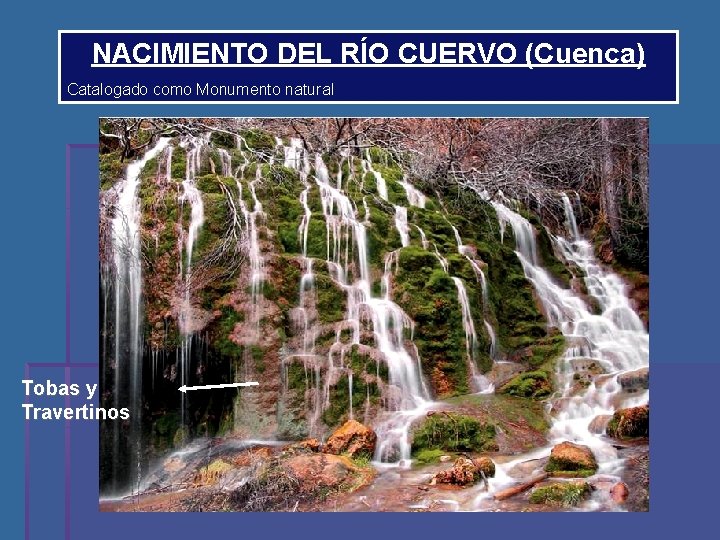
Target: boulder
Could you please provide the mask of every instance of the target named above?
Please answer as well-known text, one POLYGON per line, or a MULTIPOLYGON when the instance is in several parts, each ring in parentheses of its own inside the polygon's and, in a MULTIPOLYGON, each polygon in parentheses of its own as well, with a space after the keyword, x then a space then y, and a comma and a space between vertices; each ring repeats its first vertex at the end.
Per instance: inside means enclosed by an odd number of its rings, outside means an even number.
POLYGON ((284 466, 298 482, 298 491, 305 493, 313 492, 319 488, 333 488, 338 489, 350 483, 357 475, 357 469, 347 457, 327 454, 311 453, 293 456, 284 462, 284 466))
POLYGON ((589 447, 566 441, 557 445, 552 449, 549 460, 545 468, 546 471, 554 476, 575 477, 584 477, 592 475, 596 472, 598 467, 596 459, 589 447))
POLYGON ((193 483, 196 485, 213 485, 224 475, 233 469, 233 465, 221 459, 217 459, 196 472, 193 478, 193 483))
POLYGON ((529 501, 533 504, 546 504, 551 506, 570 507, 576 506, 590 495, 592 488, 587 482, 581 481, 571 481, 573 482, 553 483, 536 488, 531 494, 529 501))
POLYGON ((377 436, 373 430, 354 420, 349 420, 330 436, 324 447, 324 452, 337 455, 344 454, 354 458, 362 456, 371 457, 374 453, 377 436))
POLYGON ((472 460, 478 474, 484 475, 487 478, 495 476, 495 463, 488 457, 480 457, 472 460))
POLYGON ((453 484, 462 486, 472 484, 481 477, 478 470, 472 460, 464 457, 460 457, 455 462, 451 469, 437 473, 432 479, 431 484, 439 483, 444 484, 453 484))
POLYGON ((613 501, 620 504, 626 502, 629 492, 628 486, 623 482, 618 482, 611 488, 610 493, 613 501))
POLYGON ((621 409, 615 412, 607 427, 606 432, 609 436, 619 439, 649 437, 649 404, 644 406, 621 409))
POLYGON ((588 428, 589 432, 595 434, 604 434, 608 424, 612 417, 611 415, 598 415, 589 423, 588 428))
POLYGON ((295 453, 310 452, 320 452, 320 444, 318 440, 314 438, 310 438, 290 445, 286 449, 286 451, 295 453))
POLYGON ((649 387, 649 368, 642 368, 640 369, 623 373, 617 376, 617 381, 626 392, 636 392, 642 390, 647 390, 649 387))

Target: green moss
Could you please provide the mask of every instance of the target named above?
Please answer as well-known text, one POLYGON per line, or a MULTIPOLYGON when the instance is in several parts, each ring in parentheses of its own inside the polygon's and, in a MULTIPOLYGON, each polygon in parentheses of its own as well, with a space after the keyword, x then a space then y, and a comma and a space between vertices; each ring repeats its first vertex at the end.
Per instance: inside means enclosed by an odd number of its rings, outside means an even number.
POLYGON ((287 378, 287 385, 289 389, 300 390, 304 391, 307 387, 307 372, 305 368, 302 364, 292 363, 286 367, 285 375, 287 378))
POLYGON ((423 449, 416 452, 414 456, 415 461, 419 464, 427 464, 439 462, 441 456, 446 454, 443 450, 437 449, 423 449))
MULTIPOLYGON (((399 265, 403 272, 407 274, 418 272, 425 274, 431 271, 441 270, 439 262, 435 255, 419 247, 413 246, 408 246, 401 250, 399 256, 399 265)), ((438 277, 442 275, 446 276, 442 270, 438 277)))
POLYGON ((316 258, 323 260, 327 259, 327 229, 324 219, 313 216, 310 220, 308 227, 307 250, 307 254, 309 257, 316 258))
POLYGON ((346 298, 344 292, 338 288, 333 280, 324 272, 318 271, 315 276, 315 282, 317 298, 316 303, 319 321, 323 323, 331 323, 343 320, 346 310, 346 298))
POLYGON ((183 180, 186 175, 186 168, 187 154, 184 148, 177 146, 173 148, 171 159, 171 177, 176 180, 183 180))
POLYGON ((582 464, 575 461, 563 459, 556 456, 551 455, 545 468, 545 471, 556 477, 587 477, 591 476, 597 472, 597 465, 593 463, 582 464), (592 466, 594 464, 594 468, 588 468, 588 465, 592 466))
MULTIPOLYGON (((338 379, 337 383, 330 388, 330 406, 323 412, 322 419, 327 426, 331 428, 338 426, 345 422, 349 418, 350 408, 350 387, 349 378, 345 373, 338 379)), ((352 382, 352 405, 353 411, 361 411, 369 395, 376 401, 379 395, 379 391, 375 383, 366 384, 362 377, 354 375, 352 382)))
POLYGON ((436 413, 426 419, 413 433, 412 451, 414 455, 423 450, 432 449, 453 452, 480 452, 498 449, 495 440, 496 430, 494 424, 482 423, 476 419, 468 416, 436 413))
POLYGON ((552 328, 548 335, 535 341, 531 347, 532 355, 528 360, 531 367, 536 368, 544 367, 547 372, 554 373, 554 361, 564 353, 565 349, 565 338, 557 328, 552 328))
POLYGON ((257 129, 252 129, 241 132, 241 136, 243 140, 241 148, 248 149, 260 152, 270 152, 274 151, 276 144, 275 138, 270 133, 257 129))
POLYGON ((362 374, 377 375, 382 379, 386 381, 388 380, 388 368, 386 362, 380 362, 379 365, 368 355, 360 353, 358 345, 354 345, 350 350, 349 359, 349 364, 355 374, 362 375, 362 374))
POLYGON ((242 352, 242 348, 229 338, 234 330, 236 325, 244 320, 244 315, 236 311, 231 306, 223 306, 221 309, 221 316, 217 325, 217 332, 215 340, 215 345, 218 351, 225 357, 233 359, 237 359, 241 358, 242 352))
POLYGON ((280 223, 277 230, 279 240, 285 253, 292 254, 297 254, 301 252, 302 247, 300 244, 300 238, 298 234, 298 227, 291 223, 280 223))
POLYGON ((503 430, 506 423, 511 423, 515 425, 525 423, 539 432, 546 432, 549 428, 548 420, 545 411, 544 404, 540 402, 498 393, 488 395, 472 394, 454 397, 447 400, 449 404, 462 408, 467 407, 480 411, 494 422, 503 430))
POLYGON ((230 133, 221 132, 213 131, 210 137, 210 143, 216 147, 220 147, 228 149, 234 149, 236 146, 236 136, 230 133))
POLYGON ((164 451, 173 447, 173 440, 176 432, 180 425, 180 417, 178 413, 174 412, 166 412, 157 418, 152 424, 152 443, 155 451, 160 452, 164 451))
POLYGON ((547 486, 536 488, 530 495, 530 502, 534 504, 547 504, 555 506, 568 507, 576 506, 590 495, 591 491, 590 485, 586 482, 566 482, 564 483, 554 483, 547 486))
POLYGON ((113 186, 115 182, 121 179, 124 173, 124 166, 122 162, 122 150, 117 150, 113 152, 104 153, 99 155, 99 165, 100 187, 101 190, 106 190, 113 186))
POLYGON ((552 391, 552 385, 548 373, 544 371, 531 371, 520 374, 504 385, 500 390, 501 393, 505 393, 513 396, 539 399, 543 399, 549 396, 552 391))
MULTIPOLYGON (((468 378, 468 364, 466 350, 466 337, 463 329, 461 309, 458 300, 457 289, 452 279, 446 274, 433 254, 416 246, 408 246, 399 252, 399 266, 393 290, 395 300, 415 322, 415 343, 421 356, 423 372, 428 376, 437 395, 444 397, 466 393, 470 390, 468 378)), ((480 332, 474 358, 481 371, 489 368, 490 360, 486 352, 489 348, 485 335, 480 332)), ((474 280, 467 287, 476 326, 479 327, 481 305, 474 280)))

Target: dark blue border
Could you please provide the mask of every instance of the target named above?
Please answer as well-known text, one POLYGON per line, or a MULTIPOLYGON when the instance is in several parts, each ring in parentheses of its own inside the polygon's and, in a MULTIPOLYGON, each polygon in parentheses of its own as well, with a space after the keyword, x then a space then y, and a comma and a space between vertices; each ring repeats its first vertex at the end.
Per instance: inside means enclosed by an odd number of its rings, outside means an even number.
MULTIPOLYGON (((677 34, 660 32, 566 33, 535 32, 517 33, 401 33, 319 32, 285 33, 222 32, 202 33, 111 33, 98 31, 90 33, 60 33, 60 100, 65 103, 84 102, 134 103, 149 102, 201 103, 308 102, 380 103, 385 102, 539 102, 672 103, 677 101, 677 34), (235 59, 237 50, 228 46, 228 67, 217 67, 213 64, 194 64, 201 67, 150 67, 162 60, 162 44, 185 55, 191 54, 192 45, 202 45, 209 63, 209 44, 248 43, 263 60, 258 65, 248 61, 246 52, 235 59), (489 55, 491 60, 484 64, 479 52, 473 53, 478 65, 431 67, 440 65, 438 51, 432 64, 404 63, 400 51, 404 44, 412 44, 417 58, 422 47, 441 44, 468 43, 489 55), (297 63, 278 67, 280 43, 312 45, 313 58, 320 57, 327 62, 321 66, 297 63), (355 43, 386 58, 379 67, 368 61, 362 66, 343 64, 342 43, 355 43), (616 62, 628 51, 633 51, 631 64, 643 67, 622 67, 621 63, 587 63, 593 49, 609 51, 616 62), (237 87, 258 87, 259 95, 212 94, 212 87, 237 87), (332 86, 332 95, 296 96, 293 89, 302 86, 332 86), (576 48, 585 51, 584 63, 562 63, 558 55, 565 54, 565 61, 576 48), (132 55, 137 45, 142 60, 150 63, 126 62, 122 56, 114 58, 119 46, 122 52, 132 55), (128 87, 131 95, 115 94, 113 88, 128 87), (100 89, 97 94, 82 90, 89 85, 100 89), (548 44, 541 52, 534 52, 539 44, 548 44), (537 61, 537 53, 549 63, 537 61), (531 70, 528 61, 536 65, 531 70)), ((451 57, 459 59, 459 46, 451 57)))

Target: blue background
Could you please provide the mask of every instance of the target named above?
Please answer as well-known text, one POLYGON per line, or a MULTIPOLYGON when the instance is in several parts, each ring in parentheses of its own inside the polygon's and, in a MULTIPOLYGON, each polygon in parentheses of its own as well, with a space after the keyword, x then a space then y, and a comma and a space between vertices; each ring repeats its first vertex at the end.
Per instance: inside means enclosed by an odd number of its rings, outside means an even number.
MULTIPOLYGON (((96 142, 98 116, 313 116, 317 115, 432 116, 583 116, 651 116, 651 342, 653 425, 651 468, 651 511, 647 514, 616 515, 584 514, 349 515, 345 514, 242 515, 100 514, 97 510, 97 450, 93 424, 73 423, 73 499, 70 538, 231 538, 255 536, 306 538, 334 535, 349 539, 401 535, 415 539, 444 537, 561 538, 569 535, 594 539, 642 534, 700 536, 716 531, 717 469, 717 390, 720 379, 720 357, 715 339, 718 334, 717 238, 719 133, 717 63, 714 57, 717 16, 684 3, 664 7, 655 2, 552 3, 487 3, 446 1, 424 9, 413 2, 405 8, 390 2, 271 2, 156 3, 127 1, 117 4, 78 1, 72 6, 16 3, 12 17, 6 12, 2 36, 3 170, 2 212, 3 247, 0 280, 3 300, 2 337, 5 368, 0 394, 3 418, 3 538, 23 538, 23 503, 24 424, 22 415, 24 363, 65 361, 65 144, 96 142), (61 29, 224 28, 555 29, 680 29, 681 52, 681 105, 651 106, 57 106, 56 30, 61 29)), ((64 424, 44 423, 32 425, 32 540, 64 538, 63 500, 64 424)), ((96 277, 70 291, 76 308, 94 303, 96 277)), ((80 246, 72 265, 95 265, 94 245, 80 246)), ((89 181, 85 188, 88 217, 97 210, 97 184, 89 181)), ((96 340, 96 327, 76 330, 79 344, 91 349, 96 340)), ((33 376, 61 378, 63 369, 33 371, 33 376)), ((72 370, 73 381, 95 377, 91 370, 72 370)), ((83 214, 83 208, 73 208, 73 220, 83 214)), ((76 362, 95 361, 87 358, 71 358, 76 362)))

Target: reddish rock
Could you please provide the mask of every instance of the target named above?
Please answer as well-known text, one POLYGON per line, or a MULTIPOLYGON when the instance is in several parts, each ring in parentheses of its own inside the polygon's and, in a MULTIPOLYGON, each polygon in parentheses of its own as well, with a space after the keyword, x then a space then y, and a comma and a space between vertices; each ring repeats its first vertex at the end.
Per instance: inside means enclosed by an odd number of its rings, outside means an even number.
POLYGON ((353 457, 364 455, 371 457, 374 453, 377 437, 374 431, 360 423, 354 420, 349 420, 330 436, 324 448, 324 452, 337 455, 344 454, 353 457))
POLYGON ((478 470, 472 460, 464 457, 460 457, 455 462, 451 469, 437 473, 432 479, 431 484, 453 484, 462 486, 472 484, 480 477, 478 470))
POLYGON ((283 463, 285 467, 299 483, 298 491, 309 493, 321 488, 340 488, 357 476, 357 469, 347 457, 327 454, 312 453, 293 456, 283 463))
POLYGON ((645 437, 649 437, 649 405, 622 409, 615 412, 607 427, 606 432, 609 436, 620 439, 645 437))
POLYGON ((610 491, 611 496, 613 500, 617 503, 624 503, 627 499, 629 492, 628 486, 623 482, 619 482, 614 485, 610 491))
POLYGON ((318 440, 314 438, 310 438, 290 445, 286 449, 287 451, 294 452, 320 452, 320 444, 318 440))
POLYGON ((495 463, 488 457, 481 457, 472 460, 473 464, 477 470, 478 474, 482 473, 487 478, 495 476, 495 463))
POLYGON ((566 441, 557 445, 552 449, 549 461, 545 469, 548 473, 564 476, 573 476, 575 472, 579 476, 586 476, 595 472, 598 467, 596 459, 589 447, 566 441))

